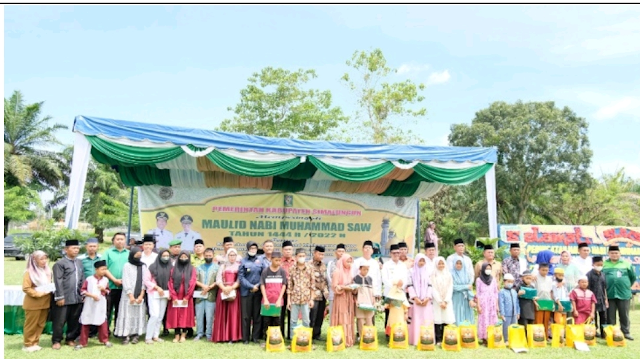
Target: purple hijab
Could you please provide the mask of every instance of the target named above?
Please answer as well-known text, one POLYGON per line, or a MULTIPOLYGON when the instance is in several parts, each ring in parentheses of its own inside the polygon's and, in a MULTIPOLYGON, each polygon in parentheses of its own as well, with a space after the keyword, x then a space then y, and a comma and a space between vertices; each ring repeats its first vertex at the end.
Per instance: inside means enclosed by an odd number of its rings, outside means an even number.
POLYGON ((418 298, 424 298, 427 296, 429 283, 429 275, 427 269, 427 258, 424 254, 420 253, 415 257, 413 269, 411 276, 413 286, 418 298), (419 263, 420 259, 425 259, 425 264, 423 267, 419 267, 419 263))

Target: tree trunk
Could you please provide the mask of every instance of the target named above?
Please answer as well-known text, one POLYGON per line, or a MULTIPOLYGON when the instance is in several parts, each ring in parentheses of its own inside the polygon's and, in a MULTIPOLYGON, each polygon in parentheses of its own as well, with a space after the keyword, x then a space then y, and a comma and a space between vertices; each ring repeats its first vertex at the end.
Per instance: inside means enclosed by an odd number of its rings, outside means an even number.
POLYGON ((100 228, 96 227, 94 231, 94 235, 95 233, 97 240, 98 238, 99 243, 103 243, 104 241, 104 228, 100 228))
POLYGON ((8 234, 9 228, 10 218, 9 218, 5 216, 4 219, 4 236, 5 238, 8 234))

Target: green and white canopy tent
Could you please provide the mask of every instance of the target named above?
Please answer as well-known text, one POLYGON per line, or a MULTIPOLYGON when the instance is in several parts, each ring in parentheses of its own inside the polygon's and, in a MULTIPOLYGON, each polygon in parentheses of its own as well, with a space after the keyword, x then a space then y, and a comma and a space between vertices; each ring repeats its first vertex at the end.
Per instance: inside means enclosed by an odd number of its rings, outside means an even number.
POLYGON ((322 141, 308 141, 257 136, 82 116, 77 116, 74 123, 75 140, 68 202, 65 223, 68 228, 77 228, 90 155, 98 162, 111 165, 119 174, 124 184, 131 187, 157 185, 169 187, 198 188, 224 187, 229 188, 256 188, 266 191, 293 192, 339 192, 400 197, 427 198, 434 195, 445 185, 464 185, 484 176, 486 181, 490 236, 497 237, 497 217, 495 187, 495 166, 497 153, 495 148, 352 144, 322 141))

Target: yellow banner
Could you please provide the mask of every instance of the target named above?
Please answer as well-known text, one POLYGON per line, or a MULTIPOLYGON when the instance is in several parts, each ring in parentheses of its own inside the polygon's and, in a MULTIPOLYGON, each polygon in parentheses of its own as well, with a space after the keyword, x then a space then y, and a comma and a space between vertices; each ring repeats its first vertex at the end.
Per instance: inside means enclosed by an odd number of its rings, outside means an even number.
POLYGON ((411 250, 414 245, 417 206, 415 199, 376 196, 367 194, 319 193, 290 193, 221 189, 186 189, 149 186, 140 188, 141 226, 144 233, 154 232, 159 240, 182 239, 184 248, 189 248, 195 239, 202 238, 206 247, 212 247, 217 252, 222 251, 222 241, 225 236, 232 236, 237 250, 244 253, 247 241, 255 241, 260 245, 267 239, 274 240, 278 249, 284 240, 292 240, 294 248, 312 248, 318 245, 326 246, 327 252, 332 252, 337 244, 343 243, 351 254, 360 255, 362 244, 365 240, 372 240, 385 256, 390 245, 405 241, 411 250), (164 226, 164 217, 168 218, 164 226))

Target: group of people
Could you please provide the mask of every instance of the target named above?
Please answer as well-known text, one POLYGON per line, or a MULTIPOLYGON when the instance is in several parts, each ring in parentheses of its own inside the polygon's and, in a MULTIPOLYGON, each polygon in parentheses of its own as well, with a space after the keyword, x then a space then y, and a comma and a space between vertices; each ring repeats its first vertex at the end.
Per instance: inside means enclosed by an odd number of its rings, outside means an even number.
MULTIPOLYGON (((362 244, 362 256, 356 259, 346 252, 344 244, 337 244, 332 261, 324 262, 325 248, 317 245, 311 254, 301 247, 294 250, 291 241, 284 241, 278 251, 271 240, 265 241, 260 249, 256 242, 248 241, 246 256, 240 259, 231 237, 223 238, 224 253, 218 256, 199 239, 195 239, 193 253, 183 250, 179 239, 170 240, 167 248, 155 249, 155 236, 146 236, 141 247, 125 248, 126 236, 118 232, 113 238, 113 246, 102 254, 97 254, 98 244, 96 239, 87 240, 85 256, 78 258, 80 244, 75 240, 65 241, 65 256, 49 268, 47 255, 40 250, 30 254, 23 282, 25 300, 24 351, 39 351, 39 340, 50 310, 53 323, 52 349, 60 349, 63 342, 63 326, 67 326, 64 343, 79 350, 86 346, 90 337, 97 336, 100 343, 110 348, 109 335, 121 338, 123 345, 138 343, 143 337, 146 344, 162 342, 160 329, 164 327, 163 336, 174 330, 173 343, 183 343, 195 329, 194 340, 206 339, 218 343, 258 343, 265 338, 267 327, 278 326, 289 340, 298 325, 312 328, 312 340, 320 340, 322 324, 326 315, 330 315, 330 326, 343 326, 347 348, 356 343, 364 325, 374 325, 375 313, 384 303, 386 335, 395 323, 408 324, 410 345, 417 345, 421 326, 434 326, 436 341, 441 343, 445 325, 475 324, 477 316, 478 339, 487 340, 487 327, 503 320, 504 336, 508 341, 508 324, 545 324, 566 320, 565 310, 542 308, 539 301, 552 299, 557 305, 571 301, 576 324, 598 317, 602 336, 602 324, 615 324, 618 313, 622 332, 630 341, 628 309, 635 275, 629 262, 620 260, 619 247, 609 246, 609 260, 593 256, 590 270, 570 280, 568 274, 574 266, 568 262, 551 266, 546 253, 538 253, 534 270, 530 271, 517 243, 511 244, 510 256, 501 263, 495 260, 492 246, 484 246, 484 259, 474 265, 465 252, 465 243, 460 239, 455 240, 455 253, 446 258, 438 256, 434 242, 426 242, 425 253, 410 258, 406 242, 390 246, 390 259, 383 263, 373 258, 374 246, 370 240, 362 244), (527 296, 532 288, 536 291, 535 297, 527 296)), ((580 244, 581 257, 586 246, 580 244)))

